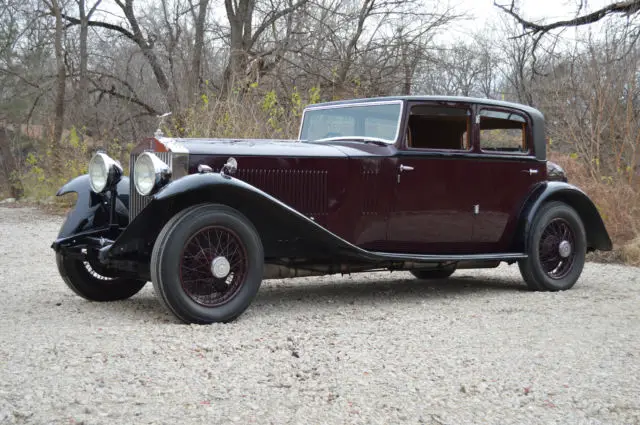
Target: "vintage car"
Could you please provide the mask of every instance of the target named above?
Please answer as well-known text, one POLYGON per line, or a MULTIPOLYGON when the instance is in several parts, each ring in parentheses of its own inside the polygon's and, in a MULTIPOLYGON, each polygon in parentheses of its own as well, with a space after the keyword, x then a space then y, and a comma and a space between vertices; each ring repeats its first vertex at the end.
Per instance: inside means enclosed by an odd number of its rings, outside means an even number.
POLYGON ((157 136, 141 142, 131 154, 130 178, 124 177, 121 165, 100 151, 91 159, 88 174, 75 178, 60 189, 58 196, 77 191, 77 202, 53 243, 59 271, 67 285, 80 296, 93 301, 123 300, 137 293, 150 279, 161 302, 182 321, 193 323, 229 322, 239 316, 253 300, 263 279, 381 270, 409 270, 417 279, 445 279, 457 269, 497 267, 501 262, 517 263, 526 284, 531 290, 554 291, 570 289, 580 277, 587 251, 612 249, 612 244, 597 209, 586 194, 568 183, 563 169, 546 160, 545 120, 538 110, 518 104, 476 98, 413 96, 364 99, 317 104, 305 108, 298 140, 179 139, 157 136))

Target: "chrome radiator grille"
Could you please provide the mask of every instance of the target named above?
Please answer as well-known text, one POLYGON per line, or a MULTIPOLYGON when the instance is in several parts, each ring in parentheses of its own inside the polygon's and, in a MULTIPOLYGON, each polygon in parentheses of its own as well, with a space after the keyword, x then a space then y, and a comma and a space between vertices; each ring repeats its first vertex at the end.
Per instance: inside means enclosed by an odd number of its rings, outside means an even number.
MULTIPOLYGON (((129 223, 151 202, 151 196, 143 196, 138 193, 135 186, 134 177, 134 166, 138 155, 131 154, 130 159, 130 183, 129 206, 129 223)), ((173 156, 171 152, 154 152, 155 155, 168 165, 173 171, 173 156)))

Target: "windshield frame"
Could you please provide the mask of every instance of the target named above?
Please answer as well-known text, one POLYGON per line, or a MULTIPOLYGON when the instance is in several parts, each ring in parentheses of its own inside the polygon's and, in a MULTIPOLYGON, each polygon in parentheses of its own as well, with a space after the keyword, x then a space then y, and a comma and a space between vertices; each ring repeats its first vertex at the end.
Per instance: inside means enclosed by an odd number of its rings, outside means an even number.
MULTIPOLYGON (((328 109, 347 108, 354 107, 373 106, 395 104, 399 104, 400 106, 396 131, 393 141, 390 141, 386 139, 378 139, 388 145, 395 145, 398 141, 399 136, 403 121, 405 109, 405 101, 398 99, 393 100, 386 100, 363 102, 344 103, 332 105, 322 105, 314 106, 312 105, 308 106, 304 109, 300 124, 298 136, 298 140, 302 140, 301 138, 306 112, 311 111, 328 109)), ((357 136, 354 135, 350 136, 342 136, 331 139, 340 140, 344 140, 366 138, 365 136, 357 136)), ((325 141, 317 143, 329 143, 330 139, 325 141)))

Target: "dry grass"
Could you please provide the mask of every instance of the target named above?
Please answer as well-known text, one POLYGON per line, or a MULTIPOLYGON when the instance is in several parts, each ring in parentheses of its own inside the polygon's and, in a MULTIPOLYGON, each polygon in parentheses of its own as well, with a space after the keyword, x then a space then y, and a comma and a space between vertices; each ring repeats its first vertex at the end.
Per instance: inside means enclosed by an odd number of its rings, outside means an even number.
POLYGON ((550 153, 550 160, 560 164, 566 171, 570 182, 585 191, 595 203, 604 221, 610 236, 614 244, 614 251, 610 253, 596 253, 589 258, 597 261, 616 262, 620 261, 634 265, 640 265, 640 192, 636 189, 624 178, 612 178, 608 177, 597 179, 589 175, 587 168, 581 162, 566 155, 555 153, 550 153))
POLYGON ((640 267, 640 237, 639 237, 626 244, 620 249, 621 255, 621 260, 626 264, 635 266, 640 267))

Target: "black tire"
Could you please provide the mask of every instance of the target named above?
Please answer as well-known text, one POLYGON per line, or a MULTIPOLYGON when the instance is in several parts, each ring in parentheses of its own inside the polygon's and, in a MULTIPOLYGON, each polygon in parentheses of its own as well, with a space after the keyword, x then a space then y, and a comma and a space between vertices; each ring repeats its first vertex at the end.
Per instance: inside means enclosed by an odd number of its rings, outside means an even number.
POLYGON ((164 306, 181 320, 187 323, 207 324, 217 322, 231 322, 246 310, 258 292, 263 276, 264 253, 260 237, 251 222, 236 210, 222 205, 212 204, 201 204, 184 210, 174 216, 163 228, 155 242, 150 265, 154 289, 164 306), (226 277, 215 278, 212 271, 212 261, 221 257, 228 261, 229 270, 226 277), (236 247, 232 254, 230 246, 236 247))
POLYGON ((56 261, 58 268, 60 274, 67 286, 71 289, 78 295, 88 300, 102 302, 115 301, 129 298, 139 292, 145 286, 146 281, 127 278, 113 277, 104 276, 95 270, 102 270, 95 264, 92 266, 90 261, 84 261, 80 259, 65 257, 60 251, 56 255, 56 261))
POLYGON ((534 219, 525 248, 528 258, 517 261, 521 274, 529 289, 539 291, 558 291, 570 289, 577 281, 583 269, 586 255, 587 242, 584 226, 577 212, 565 203, 553 201, 541 206, 534 219), (564 241, 569 242, 569 251, 562 252, 560 246, 564 241))
POLYGON ((449 267, 432 270, 412 270, 411 273, 418 279, 424 280, 437 279, 446 279, 452 275, 455 272, 456 268, 454 265, 449 267))

